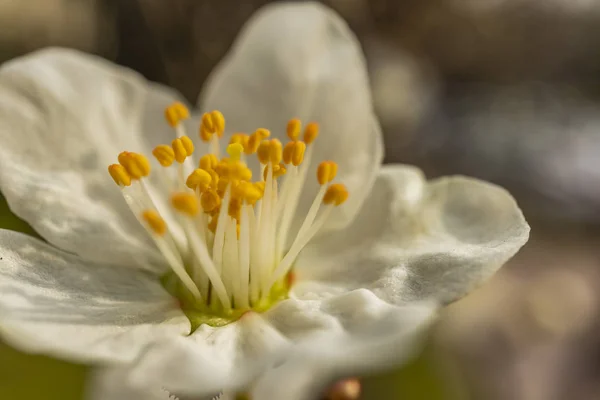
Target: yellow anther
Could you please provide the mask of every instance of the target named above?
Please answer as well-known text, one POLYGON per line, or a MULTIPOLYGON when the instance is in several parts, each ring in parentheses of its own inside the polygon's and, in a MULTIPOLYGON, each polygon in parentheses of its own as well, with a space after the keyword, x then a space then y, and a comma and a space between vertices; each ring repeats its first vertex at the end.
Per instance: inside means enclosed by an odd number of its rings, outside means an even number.
POLYGON ((215 131, 215 129, 211 113, 205 113, 202 115, 201 122, 201 127, 205 129, 204 130, 212 135, 215 131))
POLYGON ((273 165, 278 164, 281 162, 282 158, 282 143, 277 139, 272 139, 270 144, 269 153, 269 160, 273 165))
POLYGON ((181 142, 187 153, 188 157, 192 155, 194 151, 194 145, 191 139, 187 136, 182 136, 179 138, 181 141, 181 142))
POLYGON ((208 142, 211 140, 213 133, 206 128, 205 125, 202 124, 200 127, 199 135, 202 141, 207 142, 208 142))
POLYGON ((207 154, 203 156, 200 158, 199 167, 205 170, 210 170, 214 169, 217 165, 219 161, 215 155, 211 153, 212 154, 207 154))
POLYGON ((319 184, 324 185, 332 181, 337 175, 338 164, 332 161, 323 161, 318 165, 317 172, 317 177, 319 184))
MULTIPOLYGON (((281 164, 276 164, 272 166, 273 168, 273 178, 275 179, 283 175, 287 172, 287 170, 284 164, 280 163, 281 164)), ((263 173, 263 177, 265 181, 267 178, 268 171, 266 168, 263 173)))
POLYGON ((248 182, 243 181, 233 189, 232 193, 233 197, 238 198, 244 201, 248 204, 254 205, 264 194, 264 190, 259 189, 255 184, 248 182))
POLYGON ((181 137, 173 140, 171 145, 174 152, 174 156, 175 160, 179 163, 184 163, 185 159, 193 154, 194 147, 192 142, 186 135, 181 137))
POLYGON ((225 130, 225 120, 223 114, 219 111, 215 110, 210 113, 212 121, 213 127, 213 132, 217 134, 221 138, 225 130))
POLYGON ((271 134, 269 130, 263 128, 259 128, 253 133, 256 135, 262 140, 269 138, 271 134))
POLYGON ((304 132, 304 142, 308 145, 312 143, 318 137, 319 133, 319 127, 318 123, 314 122, 312 122, 308 124, 307 125, 304 132))
POLYGON ((154 210, 145 210, 142 214, 142 218, 147 224, 150 229, 156 234, 160 236, 164 235, 167 230, 167 226, 165 222, 158 212, 154 210))
POLYGON ((349 195, 347 189, 344 184, 336 183, 338 184, 333 184, 328 187, 323 199, 323 203, 328 205, 333 204, 336 206, 343 204, 347 199, 349 195))
POLYGON ((174 127, 178 126, 181 121, 189 118, 189 111, 186 106, 179 102, 176 102, 171 105, 165 109, 165 117, 170 126, 174 127))
POLYGON ((295 118, 290 120, 287 125, 287 135, 290 139, 290 140, 294 141, 298 140, 300 134, 301 128, 301 122, 300 120, 295 118))
POLYGON ((131 178, 126 169, 122 165, 118 164, 113 164, 108 167, 109 173, 117 185, 122 186, 131 186, 131 178))
POLYGON ((225 129, 225 120, 223 114, 217 110, 211 112, 203 114, 201 120, 200 132, 200 136, 203 141, 209 141, 212 137, 212 135, 217 134, 220 138, 223 134, 225 129))
POLYGON ((219 176, 219 177, 228 178, 230 174, 230 163, 225 160, 221 160, 214 168, 214 169, 219 176))
POLYGON ((240 214, 242 202, 241 199, 237 198, 232 198, 229 204, 228 212, 229 216, 237 220, 241 219, 240 218, 240 214))
POLYGON ((126 164, 128 162, 128 158, 131 153, 132 152, 126 151, 122 151, 124 152, 119 153, 118 158, 118 162, 122 165, 126 164))
POLYGON ((247 181, 252 178, 252 172, 243 162, 239 161, 235 161, 230 164, 229 169, 229 178, 235 180, 242 180, 247 181))
POLYGON ((160 145, 155 147, 152 153, 154 156, 163 167, 167 167, 171 165, 174 161, 175 154, 171 146, 165 145, 160 145))
POLYGON ((174 208, 178 211, 187 215, 192 216, 196 215, 198 212, 198 203, 197 199, 195 195, 191 193, 180 192, 173 194, 171 198, 171 202, 174 208))
POLYGON ((257 156, 261 164, 268 164, 269 160, 270 145, 270 141, 268 140, 263 140, 258 147, 257 152, 257 156))
POLYGON ((249 137, 248 142, 246 147, 245 145, 245 154, 251 154, 257 152, 259 146, 262 141, 270 136, 270 131, 263 128, 259 128, 249 137))
POLYGON ((221 198, 216 191, 211 189, 204 192, 201 197, 201 205, 203 210, 207 213, 209 213, 215 210, 220 206, 221 202, 221 198))
POLYGON ((202 193, 209 188, 212 182, 211 174, 207 171, 199 168, 193 171, 188 177, 186 181, 186 185, 191 189, 199 189, 202 193))
POLYGON ((226 150, 227 152, 230 156, 231 160, 235 161, 239 161, 241 158, 241 154, 243 153, 244 149, 243 145, 239 143, 233 143, 228 145, 226 150))
POLYGON ((292 164, 296 166, 300 165, 303 161, 306 148, 306 144, 302 141, 292 141, 287 143, 283 149, 282 156, 285 164, 292 164))
POLYGON ((244 150, 245 151, 248 145, 248 142, 250 137, 248 134, 242 133, 236 133, 231 136, 230 140, 230 144, 238 143, 242 145, 244 150))
POLYGON ((277 139, 273 139, 271 140, 263 140, 260 144, 257 151, 257 156, 259 160, 262 164, 266 164, 270 162, 274 165, 279 163, 282 158, 282 146, 281 142, 277 139))
POLYGON ((282 163, 280 163, 276 166, 279 168, 274 168, 274 178, 277 178, 286 174, 287 170, 286 166, 282 163))
POLYGON ((253 185, 261 194, 261 198, 264 194, 266 185, 265 181, 257 181, 259 182, 254 182, 253 185))
POLYGON ((121 165, 125 168, 131 179, 141 179, 141 178, 149 175, 151 167, 149 162, 147 158, 141 154, 130 152, 123 152, 119 154, 118 159, 121 165))

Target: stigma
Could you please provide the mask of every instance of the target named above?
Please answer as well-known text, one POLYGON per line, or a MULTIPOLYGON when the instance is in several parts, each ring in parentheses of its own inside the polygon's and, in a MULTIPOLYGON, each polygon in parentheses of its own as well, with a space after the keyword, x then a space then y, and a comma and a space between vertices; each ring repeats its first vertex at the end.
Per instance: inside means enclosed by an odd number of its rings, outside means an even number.
POLYGON ((283 145, 280 140, 272 138, 269 130, 259 127, 252 133, 234 133, 228 143, 222 143, 225 130, 225 117, 218 110, 203 114, 198 130, 199 140, 207 144, 206 154, 199 154, 183 123, 191 114, 182 103, 174 103, 165 109, 165 118, 174 131, 174 139, 168 144, 157 143, 151 155, 156 161, 154 169, 149 158, 142 154, 124 151, 117 156, 118 163, 109 166, 108 170, 139 222, 153 239, 170 268, 185 301, 200 310, 226 315, 265 308, 273 298, 273 292, 289 291, 293 266, 300 253, 322 228, 334 208, 342 205, 348 199, 348 191, 342 183, 335 182, 338 168, 336 162, 324 160, 318 166, 315 178, 307 176, 315 142, 319 134, 319 125, 313 121, 303 128, 300 119, 291 119, 285 128, 289 141, 283 145), (292 224, 307 179, 317 179, 319 189, 299 228, 292 230, 292 224), (147 182, 154 174, 169 200, 166 207, 156 196, 147 182), (252 165, 260 173, 253 176, 252 165))

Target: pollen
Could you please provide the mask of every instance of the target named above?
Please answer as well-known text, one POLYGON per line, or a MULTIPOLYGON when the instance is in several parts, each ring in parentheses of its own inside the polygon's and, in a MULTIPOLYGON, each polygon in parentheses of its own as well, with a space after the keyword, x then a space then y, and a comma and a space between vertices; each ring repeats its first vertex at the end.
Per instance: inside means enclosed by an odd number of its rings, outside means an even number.
POLYGON ((289 120, 286 131, 287 135, 290 140, 294 141, 298 140, 301 130, 301 122, 299 119, 295 118, 290 120, 289 120))
POLYGON ((198 168, 191 173, 188 177, 186 181, 186 185, 188 188, 196 190, 197 189, 203 192, 207 190, 210 186, 212 182, 212 177, 209 172, 203 169, 198 168))
POLYGON ((177 127, 180 123, 182 121, 189 118, 189 111, 186 106, 179 102, 176 102, 171 105, 165 109, 165 117, 167 121, 171 127, 177 127))
POLYGON ((152 153, 159 163, 164 167, 169 167, 173 163, 175 159, 175 155, 172 147, 167 145, 157 145, 152 152, 152 153))
POLYGON ((131 186, 131 178, 128 173, 126 169, 120 164, 113 164, 108 167, 109 173, 117 185, 122 186, 131 186))
POLYGON ((262 190, 253 184, 249 182, 240 182, 240 184, 236 186, 233 192, 233 196, 240 199, 248 204, 252 205, 256 203, 264 194, 264 190, 262 190))
POLYGON ((337 173, 338 167, 337 163, 330 161, 324 161, 319 164, 317 171, 317 178, 320 185, 324 185, 331 182, 336 177, 337 173))
POLYGON ((201 204, 202 208, 205 212, 209 213, 219 208, 221 203, 221 199, 219 195, 218 195, 216 191, 211 189, 211 190, 206 191, 202 194, 201 199, 201 204))
POLYGON ((165 222, 158 212, 154 210, 146 210, 141 214, 142 218, 153 232, 162 237, 167 231, 167 226, 165 222))
POLYGON ((175 280, 167 289, 181 301, 183 310, 204 313, 231 321, 250 310, 262 311, 286 296, 293 281, 288 278, 294 275, 294 266, 299 255, 333 214, 334 207, 343 204, 348 198, 348 189, 337 181, 338 165, 332 161, 314 162, 315 150, 313 145, 319 134, 319 125, 314 122, 305 125, 297 118, 290 119, 286 125, 274 129, 284 129, 289 141, 284 145, 265 128, 258 128, 250 134, 236 132, 224 145, 220 138, 225 133, 225 117, 217 110, 203 114, 199 126, 200 138, 208 143, 208 151, 199 157, 198 169, 191 168, 188 158, 197 150, 182 121, 189 118, 189 112, 183 104, 175 103, 166 108, 165 117, 176 133, 171 143, 160 144, 152 150, 152 155, 163 168, 178 163, 177 168, 159 169, 159 179, 142 179, 151 173, 150 162, 143 154, 125 151, 118 155, 118 163, 108 166, 108 173, 121 189, 124 199, 164 256, 164 262, 170 266, 175 280), (313 194, 311 207, 298 207, 304 194, 311 194, 314 185, 307 185, 308 177, 315 173, 320 186, 313 194), (163 205, 156 192, 162 189, 169 198, 169 209, 179 215, 172 221, 156 207, 163 205))
POLYGON ((291 164, 295 166, 299 166, 302 163, 306 149, 306 144, 302 141, 289 141, 283 149, 282 157, 285 164, 291 164))
POLYGON ((262 141, 270 137, 270 131, 263 128, 259 128, 249 137, 247 145, 245 148, 245 153, 249 155, 257 152, 260 145, 262 141))
POLYGON ((248 145, 248 142, 250 137, 248 134, 242 133, 236 133, 232 135, 229 143, 232 144, 238 143, 241 144, 244 150, 245 151, 248 145))
POLYGON ((213 135, 222 136, 225 130, 225 120, 223 114, 217 110, 203 114, 201 119, 200 134, 201 139, 206 142, 210 141, 213 135))
POLYGON ((269 140, 263 140, 258 148, 257 152, 257 156, 261 164, 265 164, 272 163, 273 165, 278 164, 282 159, 282 146, 281 142, 277 139, 273 139, 269 140))
POLYGON ((185 161, 185 159, 193 154, 194 148, 193 142, 187 136, 183 136, 173 140, 171 145, 174 153, 174 157, 177 162, 181 164, 185 161))
POLYGON ((199 167, 205 170, 214 170, 216 167, 219 161, 215 155, 211 153, 212 154, 207 154, 203 156, 200 158, 199 167))
MULTIPOLYGON (((281 164, 276 164, 272 166, 272 170, 273 176, 274 179, 278 178, 284 175, 288 171, 283 163, 279 163, 281 164)), ((263 178, 266 182, 268 174, 268 170, 266 168, 263 173, 263 178)))
POLYGON ((131 179, 137 180, 149 175, 151 167, 149 162, 147 158, 141 154, 126 151, 119 154, 118 159, 119 163, 125 168, 131 179))
POLYGON ((174 208, 178 211, 184 214, 191 216, 195 216, 198 212, 198 202, 196 197, 193 193, 181 192, 173 194, 171 198, 171 202, 174 208))
POLYGON ((338 206, 344 203, 348 199, 349 194, 345 185, 338 183, 328 186, 327 190, 323 199, 323 203, 327 205, 332 205, 338 206))
POLYGON ((319 134, 319 127, 318 123, 314 122, 312 122, 308 124, 307 125, 304 132, 304 142, 308 145, 314 142, 315 141, 319 134))

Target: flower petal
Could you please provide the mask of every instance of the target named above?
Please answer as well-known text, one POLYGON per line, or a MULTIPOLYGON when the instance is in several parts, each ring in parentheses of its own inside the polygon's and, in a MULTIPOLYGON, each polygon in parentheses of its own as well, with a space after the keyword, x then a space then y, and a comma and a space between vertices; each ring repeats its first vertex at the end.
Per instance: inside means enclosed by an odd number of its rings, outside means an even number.
POLYGON ((210 77, 201 97, 202 108, 206 110, 218 109, 224 113, 230 132, 251 132, 260 127, 272 130, 272 136, 285 140, 287 120, 299 117, 303 122, 317 121, 320 125, 321 133, 314 145, 314 151, 307 179, 308 185, 299 204, 304 216, 317 191, 316 167, 322 160, 333 160, 339 164, 338 181, 346 184, 351 194, 347 203, 336 211, 337 215, 331 219, 332 227, 343 227, 353 218, 372 184, 383 156, 382 140, 379 125, 373 113, 365 62, 359 43, 344 21, 330 9, 317 3, 299 4, 276 4, 263 7, 247 24, 229 54, 210 77))
POLYGON ((255 383, 252 392, 252 398, 261 399, 270 399, 309 400, 321 397, 325 387, 339 379, 355 376, 404 364, 416 354, 424 337, 423 333, 431 322, 436 310, 431 304, 422 303, 403 307, 402 311, 394 310, 383 315, 372 325, 367 325, 363 332, 342 337, 328 336, 312 342, 305 341, 283 355, 279 355, 255 383))
POLYGON ((0 69, 0 187, 13 212, 26 221, 44 238, 58 247, 81 256, 85 259, 127 265, 141 262, 146 268, 157 261, 153 245, 126 205, 119 190, 107 172, 107 165, 117 162, 117 154, 124 150, 148 152, 154 145, 171 140, 173 133, 166 123, 155 120, 164 115, 162 109, 176 98, 173 93, 156 85, 149 86, 137 73, 113 65, 96 57, 64 49, 48 49, 5 63, 0 69), (147 255, 145 260, 140 259, 142 254, 147 255))
MULTIPOLYGON (((307 301, 292 299, 285 300, 264 314, 248 313, 235 323, 219 328, 202 326, 189 337, 169 339, 149 348, 135 364, 131 376, 131 386, 143 388, 151 381, 158 380, 173 393, 187 395, 207 395, 222 390, 227 391, 244 390, 261 376, 264 371, 284 361, 288 355, 301 354, 306 350, 316 359, 322 353, 324 365, 329 365, 325 358, 331 357, 331 370, 340 371, 344 369, 334 361, 348 355, 348 349, 344 346, 350 342, 355 347, 352 355, 357 361, 347 365, 355 374, 404 360, 405 353, 413 349, 411 340, 416 340, 416 332, 422 330, 430 320, 436 308, 433 304, 415 304, 401 307, 388 304, 367 290, 357 290, 338 297, 323 300, 307 301), (409 345, 409 335, 411 347, 396 349, 385 344, 406 336, 404 344, 409 345), (329 351, 321 352, 322 347, 328 347, 329 351), (373 349, 381 349, 380 353, 374 353, 373 349), (399 322, 393 326, 392 321, 399 322)), ((291 376, 288 381, 282 380, 279 384, 285 386, 290 384, 291 376)))
POLYGON ((31 352, 48 354, 77 361, 131 361, 147 343, 161 337, 184 335, 190 331, 190 323, 180 310, 177 303, 165 292, 156 278, 148 272, 130 268, 112 266, 85 261, 76 256, 64 253, 38 240, 22 234, 0 229, 0 337, 15 347, 31 352))
POLYGON ((394 304, 423 299, 435 299, 445 304, 463 296, 490 276, 519 250, 528 238, 529 228, 519 208, 508 192, 498 186, 465 177, 442 178, 426 183, 421 172, 415 168, 403 166, 386 166, 382 170, 370 195, 357 218, 346 231, 331 235, 310 245, 302 253, 296 264, 296 285, 292 293, 299 298, 316 298, 331 296, 361 287, 370 289, 384 300, 394 304))

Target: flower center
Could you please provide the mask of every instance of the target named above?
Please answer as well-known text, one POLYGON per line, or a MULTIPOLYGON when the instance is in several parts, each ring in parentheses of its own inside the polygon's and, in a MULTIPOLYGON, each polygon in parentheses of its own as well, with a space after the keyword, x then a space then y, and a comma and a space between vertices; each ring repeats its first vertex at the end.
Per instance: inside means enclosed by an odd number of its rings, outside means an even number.
POLYGON ((290 140, 284 147, 278 139, 269 139, 270 131, 260 128, 251 134, 233 134, 222 157, 220 141, 225 129, 225 119, 219 111, 203 114, 199 130, 201 140, 209 144, 210 152, 200 157, 196 168, 193 154, 195 149, 192 141, 186 134, 182 121, 189 117, 189 111, 179 102, 166 108, 165 117, 177 134, 171 145, 159 144, 152 152, 161 167, 156 170, 157 186, 169 194, 169 204, 163 204, 147 181, 150 177, 151 165, 145 155, 125 151, 118 155, 119 163, 108 166, 109 173, 120 188, 128 205, 153 239, 172 271, 163 278, 164 286, 180 300, 183 309, 196 327, 200 324, 221 325, 235 320, 248 310, 263 311, 286 297, 293 282, 292 267, 300 252, 322 227, 334 207, 344 203, 349 195, 344 185, 332 182, 337 175, 337 164, 331 161, 321 162, 316 170, 320 188, 298 231, 291 236, 292 221, 306 180, 314 142, 320 132, 317 123, 308 123, 301 141, 301 121, 292 118, 287 125, 287 135, 290 140), (261 175, 254 180, 248 164, 254 157, 260 166, 261 175))

